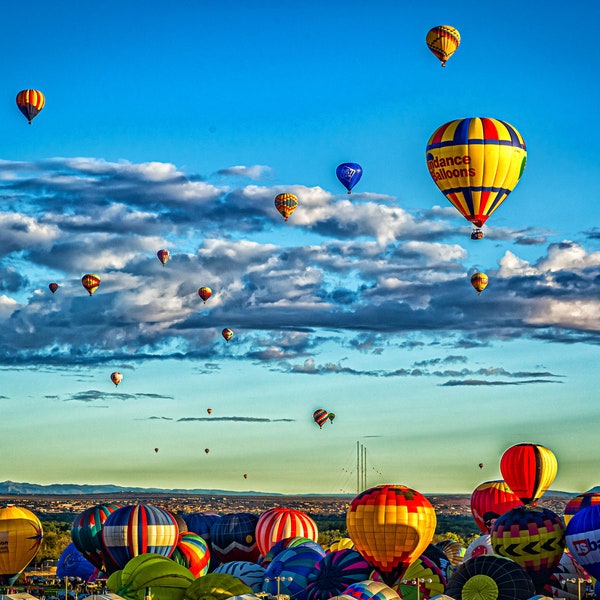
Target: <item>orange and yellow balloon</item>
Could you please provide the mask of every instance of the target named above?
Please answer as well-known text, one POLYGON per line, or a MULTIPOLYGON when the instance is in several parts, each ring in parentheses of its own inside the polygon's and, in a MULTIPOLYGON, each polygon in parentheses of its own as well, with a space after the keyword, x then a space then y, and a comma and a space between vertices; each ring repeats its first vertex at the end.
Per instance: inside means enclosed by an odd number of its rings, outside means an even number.
POLYGON ((198 294, 205 304, 208 299, 212 296, 212 290, 210 287, 204 286, 198 289, 198 294))
POLYGON ((83 287, 87 290, 91 297, 99 287, 101 282, 99 276, 95 274, 87 274, 82 277, 82 283, 83 287))
POLYGON ((504 480, 515 495, 526 505, 535 505, 540 497, 545 493, 556 477, 557 471, 557 458, 551 450, 539 444, 531 443, 521 443, 508 448, 503 454, 500 461, 500 470, 504 480))
POLYGON ((227 327, 222 330, 222 335, 226 342, 229 342, 230 340, 234 335, 234 330, 230 328, 227 327))
POLYGON ((110 376, 111 380, 115 385, 116 388, 121 382, 123 378, 123 376, 121 372, 112 372, 110 376))
POLYGON ((294 194, 290 193, 280 193, 275 197, 274 202, 275 206, 278 211, 283 217, 286 222, 289 217, 296 209, 298 205, 298 198, 294 194))
POLYGON ((432 540, 436 526, 436 514, 429 500, 417 491, 402 485, 381 485, 366 490, 354 498, 347 513, 346 523, 349 536, 355 544, 355 548, 371 566, 378 571, 386 583, 392 583, 403 575, 408 568, 423 552, 432 540))
POLYGON ((472 275, 470 279, 471 284, 476 291, 480 295, 483 290, 487 287, 488 283, 488 277, 485 273, 477 272, 472 275))
POLYGON ((27 119, 30 125, 32 122, 33 118, 35 118, 43 108, 45 104, 45 96, 41 91, 33 89, 27 89, 19 92, 16 97, 16 103, 20 111, 27 119))
POLYGON ((464 217, 477 228, 471 238, 477 239, 483 236, 479 230, 495 210, 501 205, 517 184, 525 167, 527 155, 526 146, 522 136, 513 126, 503 121, 491 118, 465 118, 448 122, 437 129, 429 139, 426 149, 426 159, 430 175, 440 190, 459 212, 464 217))
POLYGON ((157 251, 157 256, 158 260, 162 263, 163 266, 169 261, 171 256, 169 250, 167 249, 161 249, 157 251))
POLYGON ((428 31, 426 38, 427 45, 430 50, 441 62, 442 67, 446 67, 446 62, 454 53, 457 49, 460 43, 460 33, 453 27, 446 25, 442 25, 434 27, 428 31))

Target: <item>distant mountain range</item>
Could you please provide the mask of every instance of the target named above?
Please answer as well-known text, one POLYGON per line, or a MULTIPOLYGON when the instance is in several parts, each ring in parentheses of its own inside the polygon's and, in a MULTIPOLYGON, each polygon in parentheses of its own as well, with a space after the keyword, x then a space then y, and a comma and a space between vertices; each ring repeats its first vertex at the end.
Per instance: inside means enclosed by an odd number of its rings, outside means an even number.
POLYGON ((125 487, 109 484, 97 485, 81 484, 51 484, 45 485, 7 481, 2 481, 0 485, 0 495, 77 495, 100 494, 139 493, 157 493, 191 495, 189 494, 224 496, 238 495, 243 496, 253 495, 260 496, 281 496, 284 494, 249 491, 236 491, 213 489, 169 489, 155 488, 125 487))

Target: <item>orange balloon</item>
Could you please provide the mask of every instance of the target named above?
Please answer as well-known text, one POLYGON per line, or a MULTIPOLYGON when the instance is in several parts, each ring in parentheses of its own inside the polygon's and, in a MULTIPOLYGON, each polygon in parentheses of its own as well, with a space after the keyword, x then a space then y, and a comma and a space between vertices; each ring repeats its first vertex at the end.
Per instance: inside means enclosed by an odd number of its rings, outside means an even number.
POLYGON ((87 290, 90 296, 97 290, 101 282, 99 277, 95 274, 87 274, 82 277, 82 283, 83 287, 87 290))
POLYGON ((476 487, 471 496, 470 501, 470 507, 474 519, 481 532, 485 534, 489 532, 494 520, 509 510, 524 505, 517 496, 509 487, 504 480, 494 480, 482 483, 476 487))
POLYGON ((385 582, 392 582, 400 578, 408 568, 423 552, 432 540, 436 526, 436 514, 428 499, 417 491, 402 485, 381 485, 366 490, 354 498, 347 513, 347 528, 349 536, 355 544, 355 548, 371 566, 379 572, 385 582))

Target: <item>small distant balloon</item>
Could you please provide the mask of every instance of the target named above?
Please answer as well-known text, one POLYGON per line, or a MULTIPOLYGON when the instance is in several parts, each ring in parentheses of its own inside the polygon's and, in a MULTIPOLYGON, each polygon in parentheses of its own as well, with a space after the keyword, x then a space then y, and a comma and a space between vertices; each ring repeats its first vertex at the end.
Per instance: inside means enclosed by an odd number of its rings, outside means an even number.
POLYGON ((479 296, 483 290, 487 287, 488 283, 488 277, 485 273, 477 272, 471 276, 470 280, 473 287, 477 292, 479 296))
POLYGON ((319 426, 321 430, 323 426, 327 421, 329 416, 329 414, 326 410, 322 409, 318 409, 313 412, 313 418, 316 424, 319 425, 319 426))
POLYGON ((52 293, 53 294, 58 290, 59 286, 57 283, 54 282, 49 284, 49 289, 52 293))
POLYGON ((213 410, 212 408, 208 408, 207 411, 207 412, 209 415, 212 414, 213 410))
POLYGON ((171 256, 169 250, 165 249, 160 249, 157 253, 157 257, 160 262, 161 262, 163 266, 168 262, 171 256))
POLYGON ((481 470, 484 466, 484 463, 479 463, 479 465, 478 465, 481 470))
POLYGON ((99 287, 101 282, 99 276, 95 274, 85 274, 82 278, 82 283, 83 287, 87 290, 91 297, 99 287))
POLYGON ((222 331, 222 335, 224 339, 228 342, 233 337, 234 333, 234 331, 230 328, 224 328, 222 331))
POLYGON ((155 447, 157 448, 154 448, 155 453, 158 453, 159 452, 159 448, 155 447))
POLYGON ((210 450, 209 448, 205 448, 205 454, 209 454, 210 450))
POLYGON ((296 209, 298 205, 298 198, 294 194, 288 193, 281 193, 276 196, 274 200, 275 207, 283 217, 286 222, 289 217, 296 209))
POLYGON ((198 294, 205 304, 208 299, 212 296, 212 291, 210 287, 205 286, 198 289, 198 294))
POLYGON ((27 89, 19 92, 16 97, 16 102, 18 107, 21 112, 27 119, 30 125, 32 122, 33 118, 35 118, 43 108, 45 104, 45 96, 41 91, 33 89, 27 89))
POLYGON ((113 372, 110 377, 112 382, 115 384, 115 387, 119 385, 121 382, 123 378, 123 376, 121 372, 113 372))
POLYGON ((362 176, 362 167, 357 163, 341 163, 336 169, 336 175, 338 179, 347 190, 347 193, 350 194, 354 186, 358 183, 362 176))
POLYGON ((460 43, 460 33, 453 27, 446 25, 442 25, 431 28, 426 37, 426 43, 431 52, 441 61, 441 66, 446 67, 446 62, 454 53, 457 49, 460 43))
POLYGON ((248 474, 246 473, 245 472, 243 476, 245 478, 243 479, 247 479, 248 478, 248 474))
POLYGON ((328 419, 332 424, 336 416, 335 413, 330 412, 328 415, 328 419))

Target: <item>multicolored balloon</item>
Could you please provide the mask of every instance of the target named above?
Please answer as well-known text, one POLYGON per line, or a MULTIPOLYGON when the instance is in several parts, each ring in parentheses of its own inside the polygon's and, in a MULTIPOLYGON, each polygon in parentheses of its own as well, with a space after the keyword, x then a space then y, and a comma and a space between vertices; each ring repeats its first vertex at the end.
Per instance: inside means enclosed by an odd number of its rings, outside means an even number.
POLYGON ((232 513, 223 516, 212 524, 210 534, 212 551, 222 562, 239 561, 247 561, 254 562, 259 558, 260 554, 255 537, 255 530, 259 519, 257 515, 249 513, 232 513))
POLYGON ((348 537, 343 537, 333 541, 326 550, 326 552, 334 552, 339 551, 345 549, 354 549, 354 542, 348 537))
POLYGON ((260 560, 260 564, 266 568, 279 553, 290 547, 308 547, 318 552, 321 556, 325 556, 326 552, 318 543, 308 538, 299 536, 284 538, 273 544, 268 552, 260 560))
POLYGON ((559 563, 549 578, 544 588, 544 592, 551 598, 559 598, 562 600, 581 600, 582 596, 580 592, 584 589, 583 583, 591 582, 591 577, 577 562, 569 552, 565 551, 559 563))
POLYGON ((503 454, 500 461, 500 470, 505 481, 516 496, 526 505, 536 503, 549 487, 556 477, 558 465, 556 457, 551 450, 539 444, 531 443, 521 443, 508 448, 503 454))
POLYGON ((212 289, 209 287, 205 286, 198 288, 198 294, 203 301, 204 305, 206 302, 212 295, 212 289))
POLYGON ((307 588, 307 600, 329 600, 332 596, 341 595, 349 585, 363 581, 369 578, 372 568, 369 564, 357 551, 350 549, 344 549, 328 553, 319 560, 308 577, 307 588))
POLYGON ((574 559, 591 575, 597 579, 600 579, 600 505, 595 504, 577 512, 572 517, 566 527, 566 544, 574 559))
POLYGON ((157 257, 160 262, 161 262, 163 266, 170 260, 171 256, 169 250, 165 249, 160 249, 157 253, 157 257))
POLYGON ((35 557, 41 547, 43 539, 43 529, 39 518, 29 510, 11 505, 0 509, 0 539, 2 543, 2 550, 0 554, 0 582, 7 585, 12 585, 19 575, 35 557))
POLYGON ((462 563, 447 584, 445 594, 453 598, 459 598, 463 600, 479 600, 486 598, 497 600, 529 600, 536 592, 533 582, 525 570, 514 561, 504 557, 495 555, 483 555, 469 560, 462 563))
POLYGON ((478 527, 482 533, 489 533, 494 520, 509 510, 524 505, 516 494, 511 490, 504 480, 493 480, 482 483, 475 488, 471 495, 470 502, 470 506, 473 517, 478 527))
POLYGON ((104 570, 105 557, 103 553, 102 534, 102 528, 108 516, 121 507, 121 505, 109 503, 97 505, 87 509, 81 513, 75 518, 71 527, 71 538, 77 549, 81 552, 84 557, 100 570, 104 570))
POLYGON ((298 537, 303 537, 318 542, 318 528, 315 522, 312 518, 302 511, 283 507, 276 507, 261 514, 257 523, 255 531, 257 544, 261 555, 265 556, 272 546, 279 541, 285 538, 298 537))
POLYGON ((427 32, 426 39, 426 43, 429 49, 441 62, 441 66, 445 68, 447 60, 454 54, 460 43, 460 33, 453 27, 447 25, 435 26, 427 32))
POLYGON ((123 378, 123 376, 121 372, 112 372, 110 376, 111 381, 115 384, 116 388, 121 382, 123 378))
POLYGON ((152 553, 168 557, 172 554, 178 542, 178 526, 174 517, 167 510, 148 504, 121 507, 109 515, 102 528, 102 537, 103 549, 121 570, 131 558, 141 554, 152 553))
POLYGON ((496 554, 511 559, 524 568, 531 578, 539 593, 561 559, 565 546, 565 527, 561 518, 555 513, 547 508, 527 506, 523 506, 510 510, 499 517, 495 522, 490 532, 492 546, 496 554))
POLYGON ((408 567, 420 556, 431 541, 436 527, 436 514, 429 500, 417 491, 402 485, 380 485, 366 490, 354 498, 347 513, 346 523, 349 536, 354 541, 356 550, 381 574, 384 581, 392 582, 401 577, 408 567))
POLYGON ((82 277, 82 283, 83 287, 87 290, 91 297, 99 287, 101 282, 99 276, 95 274, 87 274, 82 277))
MULTIPOLYGON (((426 159, 430 175, 440 190, 461 214, 479 230, 491 215, 508 196, 517 184, 524 170, 527 156, 525 142, 517 130, 506 122, 490 118, 467 118, 448 122, 437 129, 429 139, 426 149, 426 159)), ((483 233, 474 237, 483 237, 483 233)))
POLYGON ((441 549, 448 558, 454 571, 465 559, 466 547, 458 541, 448 539, 437 543, 437 547, 441 549))
POLYGON ((224 339, 225 339, 227 343, 233 337, 235 333, 233 329, 227 327, 222 330, 222 335, 224 339))
POLYGON ((298 205, 298 198, 294 194, 290 193, 280 193, 275 197, 274 202, 275 206, 278 211, 283 217, 286 222, 289 217, 296 209, 298 205))
POLYGON ((196 578, 204 575, 208 572, 211 554, 207 542, 198 534, 187 531, 179 534, 177 545, 171 556, 171 559, 187 568, 196 578))
POLYGON ((567 503, 564 510, 563 519, 567 526, 573 515, 583 509, 593 505, 600 504, 600 492, 585 492, 574 497, 567 503))
POLYGON ((250 561, 231 561, 222 564, 215 568, 214 573, 221 573, 228 574, 239 579, 243 583, 251 588, 255 592, 261 591, 266 569, 262 566, 250 561))
POLYGON ((322 409, 318 409, 313 412, 313 419, 321 430, 323 426, 328 420, 329 414, 326 410, 322 409))
MULTIPOLYGON (((488 283, 488 278, 487 274, 481 272, 477 272, 472 275, 470 279, 471 284, 476 291, 480 295, 483 290, 487 287, 488 283)), ((484 464, 480 463, 480 468, 482 468, 484 464)))
POLYGON ((340 164, 336 169, 336 175, 338 179, 347 190, 347 193, 350 194, 354 186, 358 183, 362 176, 362 167, 357 163, 348 162, 340 164))
POLYGON ((389 586, 380 581, 366 580, 351 585, 344 591, 344 596, 348 596, 357 600, 399 600, 399 596, 397 592, 389 586))
POLYGON ((27 89, 19 92, 16 97, 16 103, 20 111, 27 119, 30 125, 34 119, 44 107, 45 103, 45 96, 41 91, 33 89, 27 89))
POLYGON ((495 554, 491 542, 491 537, 489 533, 479 536, 470 542, 466 549, 464 559, 465 561, 478 556, 489 554, 495 554))

